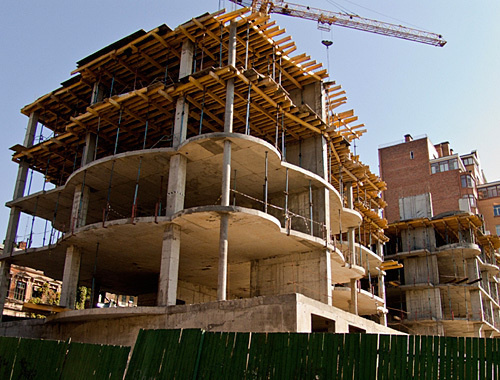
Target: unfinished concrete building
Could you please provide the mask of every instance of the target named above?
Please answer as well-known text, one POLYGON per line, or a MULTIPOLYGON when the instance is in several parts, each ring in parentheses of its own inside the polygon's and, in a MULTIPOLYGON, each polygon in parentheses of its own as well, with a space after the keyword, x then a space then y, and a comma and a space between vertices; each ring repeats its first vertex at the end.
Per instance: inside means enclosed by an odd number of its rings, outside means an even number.
MULTIPOLYGON (((386 215, 391 222, 385 233, 392 239, 386 247, 386 258, 396 258, 404 264, 404 268, 390 274, 387 292, 388 304, 391 308, 390 325, 415 334, 488 337, 500 334, 500 302, 498 288, 500 270, 497 261, 500 238, 491 232, 493 225, 483 218, 478 193, 488 188, 475 151, 465 155, 454 154, 448 142, 433 145, 426 136, 414 140, 410 135, 405 135, 405 141, 379 149, 381 174, 388 187, 384 194, 385 199, 389 204, 386 215)), ((487 194, 480 197, 486 200, 487 194)))
POLYGON ((93 296, 105 291, 138 297, 139 308, 65 311, 44 321, 2 324, 1 334, 16 334, 123 344, 133 342, 139 327, 175 328, 190 327, 219 331, 352 331, 387 332, 385 298, 382 247, 387 240, 383 230, 387 223, 378 213, 385 205, 379 195, 386 185, 351 153, 350 142, 365 132, 352 111, 337 111, 347 101, 339 85, 328 79, 327 71, 305 54, 291 55, 296 48, 290 37, 266 15, 245 10, 202 15, 172 30, 164 24, 148 32, 141 30, 79 61, 72 77, 57 89, 21 109, 29 120, 24 144, 13 147, 19 170, 15 188, 2 263, 2 288, 5 292, 10 264, 33 267, 62 282, 61 306, 74 308, 77 285, 91 287, 93 296), (37 247, 32 238, 24 251, 13 251, 20 212, 49 222, 44 245, 37 247), (53 188, 26 194, 27 171, 40 172, 53 188), (50 138, 35 139, 41 128, 52 131, 50 138))

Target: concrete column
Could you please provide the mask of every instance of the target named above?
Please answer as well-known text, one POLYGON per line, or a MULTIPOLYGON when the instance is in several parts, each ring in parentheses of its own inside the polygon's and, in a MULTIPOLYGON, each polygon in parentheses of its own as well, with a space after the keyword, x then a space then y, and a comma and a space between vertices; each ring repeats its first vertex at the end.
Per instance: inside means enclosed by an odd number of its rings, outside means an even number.
POLYGON ((0 321, 1 321, 6 298, 8 295, 8 289, 10 282, 10 273, 11 263, 6 260, 2 260, 4 261, 0 261, 0 321))
POLYGON ((321 288, 320 295, 320 301, 331 306, 332 306, 332 282, 331 259, 331 255, 330 250, 326 249, 322 255, 320 259, 320 290, 321 288))
POLYGON ((345 192, 347 199, 347 208, 352 209, 350 210, 354 209, 353 199, 353 195, 352 182, 346 182, 345 185, 346 185, 345 192))
MULTIPOLYGON (((189 105, 184 96, 180 96, 177 100, 176 104, 175 119, 174 124, 173 147, 176 148, 186 140, 189 111, 189 105)), ((183 43, 181 53, 179 73, 179 80, 192 74, 194 50, 194 45, 190 40, 186 39, 183 43)))
POLYGON ((187 133, 187 129, 189 113, 189 104, 184 97, 178 97, 176 105, 176 109, 174 125, 173 146, 175 149, 186 140, 187 133))
MULTIPOLYGON (((5 243, 3 255, 10 255, 12 252, 16 238, 21 210, 17 207, 12 207, 10 213, 8 225, 5 239, 5 243)), ((27 175, 29 167, 28 163, 22 160, 19 165, 16 181, 13 194, 13 200, 23 197, 25 189, 27 175)), ((28 148, 33 147, 38 121, 39 113, 36 111, 30 114, 24 141, 24 146, 28 148)))
POLYGON ((76 246, 72 245, 67 248, 63 276, 63 281, 60 300, 60 305, 67 308, 75 309, 76 298, 79 276, 81 257, 81 250, 76 246))
MULTIPOLYGON (((226 88, 225 118, 224 121, 224 132, 229 133, 233 133, 233 124, 234 102, 234 78, 232 78, 227 81, 226 88)), ((232 66, 236 66, 236 40, 237 22, 233 20, 230 25, 230 32, 228 44, 228 65, 232 66)))
POLYGON ((169 217, 184 208, 185 192, 187 158, 179 153, 178 155, 172 156, 170 160, 170 164, 167 193, 167 209, 166 213, 169 217))
POLYGON ((74 230, 83 226, 86 224, 86 218, 88 210, 89 202, 90 190, 88 186, 76 185, 75 189, 72 208, 71 219, 71 231, 73 232, 74 230))
MULTIPOLYGON (((384 304, 383 305, 385 309, 386 307, 386 301, 385 280, 385 272, 381 270, 379 270, 378 279, 378 296, 383 300, 384 304)), ((386 313, 380 312, 380 324, 384 326, 387 326, 387 317, 386 313)))
POLYGON ((351 227, 349 227, 347 233, 348 244, 349 254, 349 258, 348 256, 351 265, 355 265, 357 264, 356 260, 355 249, 355 228, 351 227))
POLYGON ((94 160, 95 155, 96 151, 96 147, 97 135, 90 132, 86 134, 85 143, 85 145, 82 157, 81 166, 84 166, 88 164, 94 160))
POLYGON ((101 82, 95 82, 93 88, 93 90, 90 105, 94 104, 102 101, 106 96, 106 92, 104 88, 100 83, 101 82))
POLYGON ((171 224, 166 226, 163 236, 163 241, 161 257, 160 277, 159 278, 157 306, 168 306, 176 304, 177 295, 178 275, 180 252, 180 243, 181 229, 179 225, 171 224))
POLYGON ((471 281, 479 278, 479 269, 478 262, 476 258, 466 259, 467 267, 467 276, 470 282, 471 281))
POLYGON ((228 249, 228 235, 229 215, 226 213, 221 214, 220 229, 219 252, 218 278, 217 299, 220 301, 227 299, 227 271, 228 249))
MULTIPOLYGON (((218 285, 217 296, 218 300, 226 300, 227 296, 227 281, 228 241, 229 214, 222 213, 220 223, 219 252, 218 279, 218 285)), ((221 206, 229 206, 230 196, 231 151, 231 141, 225 140, 224 146, 222 175, 221 206)), ((224 132, 229 133, 233 133, 234 96, 234 79, 227 80, 226 94, 224 132)), ((237 21, 231 21, 230 28, 230 32, 228 44, 228 65, 236 66, 236 41, 237 21)))
MULTIPOLYGON (((180 245, 181 229, 179 225, 171 224, 166 227, 164 232, 161 259, 160 273, 158 285, 158 290, 157 305, 160 306, 176 305, 177 293, 178 277, 180 250, 180 245)), ((167 197, 166 215, 171 216, 184 208, 187 160, 185 156, 178 154, 170 158, 170 165, 168 182, 167 197)))
POLYGON ((181 54, 179 72, 179 79, 181 79, 191 74, 192 74, 193 65, 194 49, 194 45, 192 41, 188 39, 183 41, 181 50, 181 54))
POLYGON ((470 293, 470 303, 471 307, 470 309, 472 312, 472 318, 470 319, 477 321, 482 321, 484 318, 484 307, 482 299, 482 295, 480 290, 471 290, 470 293))
POLYGON ((483 324, 481 323, 479 324, 474 324, 474 337, 484 338, 483 330, 483 324))
POLYGON ((349 311, 353 314, 358 315, 358 297, 357 280, 355 279, 351 279, 350 281, 351 295, 351 299, 349 305, 349 311))

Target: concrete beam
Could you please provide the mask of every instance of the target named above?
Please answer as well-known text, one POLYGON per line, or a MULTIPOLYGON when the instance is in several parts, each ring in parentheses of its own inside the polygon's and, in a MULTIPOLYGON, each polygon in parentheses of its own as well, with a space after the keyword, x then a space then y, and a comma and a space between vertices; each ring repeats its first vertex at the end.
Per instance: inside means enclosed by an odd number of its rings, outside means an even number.
POLYGON ((81 250, 76 246, 72 245, 67 248, 65 262, 64 266, 62 290, 61 291, 60 305, 67 308, 75 309, 77 289, 78 285, 80 267, 81 257, 81 250))
POLYGON ((175 305, 177 297, 178 275, 179 267, 181 227, 175 224, 171 224, 166 226, 163 236, 163 241, 161 257, 160 275, 159 279, 157 305, 160 306, 166 306, 175 305))

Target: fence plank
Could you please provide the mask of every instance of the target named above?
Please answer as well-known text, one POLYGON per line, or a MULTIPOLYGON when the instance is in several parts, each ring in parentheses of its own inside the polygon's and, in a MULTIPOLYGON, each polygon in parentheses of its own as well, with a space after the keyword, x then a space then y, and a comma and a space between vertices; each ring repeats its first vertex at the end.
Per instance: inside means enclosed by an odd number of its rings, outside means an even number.
POLYGON ((17 347, 17 351, 15 361, 12 372, 12 379, 40 379, 57 378, 61 375, 62 368, 66 353, 67 343, 62 341, 55 341, 35 339, 29 339, 21 338, 17 347))
POLYGON ((130 350, 130 347, 108 346, 94 344, 74 343, 70 343, 68 349, 62 370, 60 380, 66 380, 107 379, 120 380, 123 378, 130 350))
POLYGON ((18 346, 21 338, 13 337, 0 337, 0 379, 9 379, 14 365, 18 346))

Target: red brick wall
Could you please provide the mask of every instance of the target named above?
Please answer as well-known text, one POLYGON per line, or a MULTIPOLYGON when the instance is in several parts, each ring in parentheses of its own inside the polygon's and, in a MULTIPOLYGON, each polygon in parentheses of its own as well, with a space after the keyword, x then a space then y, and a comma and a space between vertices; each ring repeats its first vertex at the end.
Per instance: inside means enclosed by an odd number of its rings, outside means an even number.
POLYGON ((385 148, 379 149, 379 155, 380 173, 381 177, 387 184, 387 189, 383 194, 383 198, 388 204, 385 210, 385 216, 390 223, 399 220, 399 198, 422 194, 430 191, 430 176, 429 153, 427 139, 425 138, 385 148), (413 159, 411 159, 410 152, 413 152, 413 159))
POLYGON ((459 169, 440 173, 431 174, 430 179, 430 188, 432 196, 433 211, 435 215, 449 211, 459 211, 459 200, 461 197, 461 189, 460 174, 459 169))
POLYGON ((455 170, 439 173, 431 174, 429 145, 427 137, 409 142, 403 143, 385 148, 379 149, 380 176, 387 184, 387 189, 383 194, 384 199, 388 204, 385 210, 385 216, 390 223, 399 220, 399 198, 412 196, 431 192, 434 216, 446 211, 454 211, 459 210, 459 199, 461 195, 460 170, 455 170), (410 158, 413 151, 413 159, 410 158))
POLYGON ((486 229, 490 231, 492 234, 496 234, 496 230, 495 226, 500 224, 500 217, 495 217, 493 211, 493 205, 500 205, 500 197, 495 197, 493 198, 489 198, 482 200, 477 200, 477 204, 479 211, 483 216, 485 221, 486 229))

